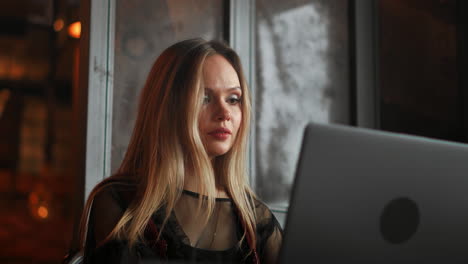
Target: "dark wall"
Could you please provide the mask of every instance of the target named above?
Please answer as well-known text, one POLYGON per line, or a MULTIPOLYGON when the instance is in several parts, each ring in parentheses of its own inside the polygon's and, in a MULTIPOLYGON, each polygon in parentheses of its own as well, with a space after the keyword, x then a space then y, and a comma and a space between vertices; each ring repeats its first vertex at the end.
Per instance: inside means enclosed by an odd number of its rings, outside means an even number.
POLYGON ((432 0, 425 1, 419 0, 380 0, 378 9, 379 15, 379 83, 381 99, 381 128, 385 130, 400 132, 450 140, 464 141, 463 116, 463 100, 459 100, 464 92, 460 84, 458 40, 459 28, 456 10, 457 1, 453 0, 436 1, 432 0))

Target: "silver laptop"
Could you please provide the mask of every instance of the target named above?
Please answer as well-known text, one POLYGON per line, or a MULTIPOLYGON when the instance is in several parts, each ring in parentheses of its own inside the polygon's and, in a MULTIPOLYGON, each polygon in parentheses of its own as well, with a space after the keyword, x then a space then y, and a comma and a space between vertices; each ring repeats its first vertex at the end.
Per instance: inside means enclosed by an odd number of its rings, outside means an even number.
POLYGON ((282 250, 280 254, 280 263, 468 263, 468 145, 417 137, 336 125, 309 124, 306 128, 288 213, 282 250))

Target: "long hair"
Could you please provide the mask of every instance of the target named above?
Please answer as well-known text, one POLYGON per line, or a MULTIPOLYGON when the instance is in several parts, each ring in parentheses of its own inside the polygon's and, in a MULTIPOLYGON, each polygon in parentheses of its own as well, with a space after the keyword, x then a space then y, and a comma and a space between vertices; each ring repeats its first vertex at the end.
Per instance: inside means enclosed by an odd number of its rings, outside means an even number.
MULTIPOLYGON (((90 194, 84 212, 90 211, 91 202, 99 191, 107 184, 119 177, 123 177, 135 182, 137 186, 136 195, 110 234, 107 239, 123 239, 128 241, 130 246, 142 238, 147 224, 152 214, 157 210, 165 210, 165 218, 162 229, 181 194, 187 172, 196 180, 200 195, 198 210, 205 226, 214 209, 217 185, 223 186, 231 197, 244 228, 244 232, 240 244, 247 237, 251 250, 256 244, 256 239, 254 195, 248 184, 246 157, 251 111, 251 102, 250 95, 239 58, 235 51, 223 43, 215 41, 207 41, 197 38, 179 42, 166 49, 158 58, 153 65, 141 94, 136 122, 127 151, 117 173, 98 184, 90 194), (204 94, 203 75, 203 67, 206 57, 219 54, 229 61, 237 73, 243 95, 241 101, 242 120, 235 140, 231 149, 225 154, 215 158, 213 162, 209 158, 199 134, 199 114, 204 94)), ((81 240, 84 241, 85 214, 83 214, 81 225, 81 240)))

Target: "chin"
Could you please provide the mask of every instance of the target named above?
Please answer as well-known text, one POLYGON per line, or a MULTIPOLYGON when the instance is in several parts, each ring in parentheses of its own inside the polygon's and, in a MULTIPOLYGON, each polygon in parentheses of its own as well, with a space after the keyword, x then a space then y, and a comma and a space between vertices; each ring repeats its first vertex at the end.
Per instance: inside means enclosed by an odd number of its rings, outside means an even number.
POLYGON ((231 148, 230 146, 210 146, 212 147, 208 147, 207 151, 210 157, 215 157, 221 156, 227 153, 231 148))

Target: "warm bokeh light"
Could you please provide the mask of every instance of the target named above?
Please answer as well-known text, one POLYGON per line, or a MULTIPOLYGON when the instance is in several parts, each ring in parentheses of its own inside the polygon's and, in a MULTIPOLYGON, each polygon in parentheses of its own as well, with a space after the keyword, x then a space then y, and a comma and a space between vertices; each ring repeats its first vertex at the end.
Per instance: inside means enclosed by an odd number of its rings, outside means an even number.
POLYGON ((39 217, 44 219, 48 217, 48 211, 47 207, 43 206, 40 206, 37 211, 37 213, 39 217))
POLYGON ((0 79, 6 79, 8 75, 8 66, 9 68, 8 58, 6 57, 0 57, 0 79))
POLYGON ((57 32, 63 29, 64 25, 64 23, 63 19, 58 19, 54 22, 53 26, 55 31, 57 32))
POLYGON ((2 89, 1 91, 0 89, 0 117, 1 119, 4 110, 10 98, 11 94, 10 90, 6 89, 2 89))
POLYGON ((38 195, 34 192, 31 192, 29 196, 29 200, 32 205, 38 204, 39 203, 39 199, 38 195))
POLYGON ((9 75, 10 79, 14 80, 18 80, 23 79, 26 73, 25 65, 20 61, 16 61, 10 65, 10 71, 9 75))
POLYGON ((49 219, 50 215, 49 209, 52 201, 53 201, 50 191, 46 190, 46 185, 39 183, 34 186, 28 196, 28 206, 31 214, 34 218, 42 220, 49 219))
POLYGON ((70 37, 76 38, 80 38, 81 30, 81 23, 79 21, 72 23, 68 28, 68 33, 70 37))

